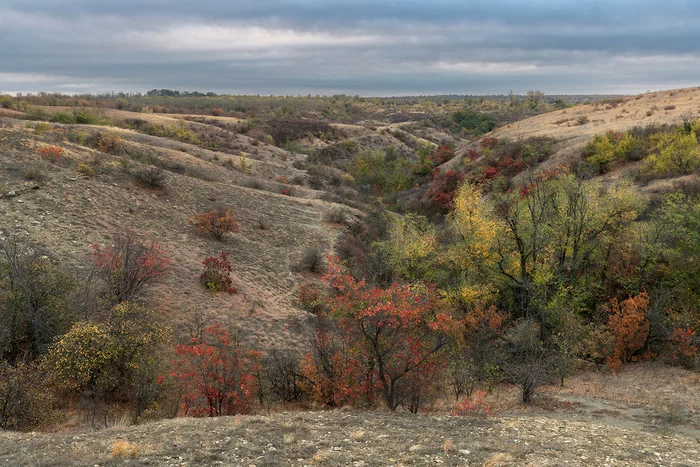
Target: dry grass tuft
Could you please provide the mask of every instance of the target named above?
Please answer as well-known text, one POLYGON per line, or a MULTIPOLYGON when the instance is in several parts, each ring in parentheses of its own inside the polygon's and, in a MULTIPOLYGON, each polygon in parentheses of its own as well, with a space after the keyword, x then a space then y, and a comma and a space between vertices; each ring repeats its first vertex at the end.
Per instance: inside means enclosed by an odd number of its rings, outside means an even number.
POLYGON ((454 448, 453 443, 451 439, 446 439, 443 444, 443 449, 444 453, 448 455, 453 452, 454 452, 454 448))
POLYGON ((112 449, 111 453, 113 458, 134 458, 138 455, 139 451, 138 446, 125 440, 116 440, 112 445, 112 449))
POLYGON ((496 453, 492 455, 484 462, 483 467, 503 467, 513 465, 516 459, 510 454, 506 453, 496 453))
POLYGON ((312 464, 317 465, 323 465, 329 460, 330 456, 330 452, 327 450, 320 450, 316 452, 316 453, 310 460, 312 464))
POLYGON ((295 441, 295 437, 294 434, 290 433, 288 433, 284 435, 283 440, 285 444, 290 444, 294 442, 295 441))
POLYGON ((361 429, 360 429, 351 433, 351 438, 356 441, 360 441, 364 437, 365 433, 365 431, 361 429))

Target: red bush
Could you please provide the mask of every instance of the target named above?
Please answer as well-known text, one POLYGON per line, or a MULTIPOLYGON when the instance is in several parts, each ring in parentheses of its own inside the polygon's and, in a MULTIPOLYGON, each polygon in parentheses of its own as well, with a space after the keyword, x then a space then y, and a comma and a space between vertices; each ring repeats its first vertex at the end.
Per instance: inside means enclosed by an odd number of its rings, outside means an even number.
POLYGON ((237 289, 232 286, 232 281, 230 274, 232 271, 232 267, 227 257, 229 253, 226 251, 222 251, 219 258, 214 256, 210 256, 203 260, 204 269, 200 276, 200 283, 210 290, 216 292, 225 291, 231 294, 237 293, 237 289))
POLYGON ((180 403, 182 416, 218 416, 248 413, 253 409, 256 392, 255 374, 259 367, 259 354, 252 351, 244 352, 236 341, 232 340, 229 332, 220 325, 206 327, 202 339, 193 338, 190 345, 178 345, 176 349, 179 359, 173 362, 173 370, 170 374, 177 380, 182 392, 180 403))
POLYGON ((470 160, 474 160, 481 156, 481 154, 477 151, 473 149, 469 148, 467 152, 467 155, 470 160))
POLYGON ((275 177, 275 181, 279 183, 288 184, 289 182, 289 180, 287 176, 285 175, 279 175, 275 177))
POLYGON ((305 310, 311 312, 316 313, 320 312, 323 307, 323 303, 321 295, 320 287, 310 283, 302 284, 298 287, 296 305, 305 310))
POLYGON ((217 240, 221 241, 225 233, 234 233, 239 231, 240 227, 235 218, 235 213, 233 209, 224 207, 217 207, 216 209, 198 214, 190 218, 188 222, 199 230, 211 233, 217 240))
POLYGON ((498 139, 494 137, 486 137, 481 140, 480 144, 482 148, 488 148, 488 149, 492 148, 498 143, 498 139))
POLYGON ((436 150, 428 156, 435 166, 440 165, 455 157, 455 153, 453 147, 446 145, 441 145, 436 148, 436 150))
POLYGON ((690 328, 675 328, 670 335, 668 339, 669 343, 668 347, 669 351, 667 358, 668 362, 672 364, 677 364, 693 357, 699 350, 694 339, 696 333, 690 328))
POLYGON ((334 319, 344 340, 344 351, 347 355, 340 356, 351 368, 356 384, 349 387, 354 390, 358 383, 362 393, 380 396, 390 410, 394 410, 400 405, 405 405, 414 413, 435 394, 445 362, 442 352, 447 342, 446 334, 455 332, 456 324, 449 316, 439 310, 436 288, 426 284, 417 288, 393 284, 387 288, 367 287, 364 281, 357 281, 351 276, 340 272, 336 258, 329 258, 329 272, 324 278, 338 295, 327 301, 330 316, 334 319))
POLYGON ((433 173, 433 180, 427 195, 430 200, 436 205, 444 215, 451 210, 454 197, 457 189, 464 179, 464 175, 458 172, 451 170, 442 173, 437 167, 433 173))
POLYGON ((64 149, 60 147, 56 146, 47 146, 37 150, 40 155, 41 159, 46 160, 52 163, 56 162, 62 157, 64 153, 64 149))
POLYGON ((487 392, 478 390, 474 392, 473 397, 469 397, 463 402, 457 405, 452 412, 452 415, 457 416, 469 416, 490 417, 492 414, 491 406, 483 399, 487 392))
POLYGON ((110 245, 93 244, 93 255, 95 259, 97 275, 103 279, 107 285, 111 296, 118 302, 129 301, 136 297, 143 287, 155 282, 167 274, 170 268, 170 261, 162 246, 156 240, 149 243, 142 240, 132 231, 115 235, 114 243, 110 245))
POLYGON ((211 112, 212 115, 215 116, 220 116, 224 114, 224 109, 217 107, 212 107, 211 112))

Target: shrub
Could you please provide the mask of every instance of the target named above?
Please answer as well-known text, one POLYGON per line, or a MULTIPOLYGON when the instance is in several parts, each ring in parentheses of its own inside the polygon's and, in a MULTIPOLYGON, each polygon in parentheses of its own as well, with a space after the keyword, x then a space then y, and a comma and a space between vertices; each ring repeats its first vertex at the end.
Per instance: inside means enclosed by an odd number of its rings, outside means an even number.
POLYGON ((162 188, 166 179, 165 171, 157 167, 150 167, 134 173, 134 177, 145 186, 149 188, 162 188))
POLYGON ((508 356, 507 354, 506 374, 509 380, 520 386, 522 402, 526 404, 531 402, 539 386, 551 380, 554 369, 551 356, 540 337, 540 324, 533 319, 523 319, 506 333, 508 356))
POLYGON ((75 123, 80 124, 89 124, 96 125, 100 124, 100 119, 101 121, 100 115, 94 112, 87 110, 73 110, 73 115, 75 123))
POLYGON ((45 160, 51 163, 55 163, 62 157, 64 153, 64 149, 60 147, 56 146, 46 146, 38 150, 40 155, 41 159, 45 160))
POLYGON ((133 231, 126 231, 117 234, 112 245, 93 244, 93 254, 97 275, 106 283, 111 298, 116 302, 130 301, 137 297, 143 288, 160 280, 166 275, 170 268, 170 260, 161 244, 155 241, 147 242, 141 239, 133 231))
MULTIPOLYGON (((134 403, 134 420, 155 401, 152 395, 157 391, 158 379, 154 370, 156 363, 154 355, 170 337, 170 329, 160 324, 152 311, 130 302, 122 302, 109 310, 101 322, 78 322, 53 345, 46 359, 49 374, 57 386, 72 396, 80 396, 88 409, 87 418, 95 420, 95 411, 99 408, 113 404, 134 403)), ((106 424, 106 413, 98 422, 106 424)))
POLYGON ((457 404, 453 410, 451 415, 458 416, 466 416, 489 417, 492 415, 491 406, 483 399, 486 394, 485 391, 480 391, 478 390, 474 392, 473 396, 466 399, 461 403, 457 404))
POLYGON ((461 130, 478 135, 486 133, 494 129, 497 123, 495 118, 488 114, 474 111, 470 109, 466 109, 459 111, 452 113, 452 119, 459 130, 461 130))
POLYGON ((85 162, 80 162, 77 168, 77 172, 88 177, 93 177, 96 173, 94 168, 87 163, 85 162))
POLYGON ((13 235, 0 245, 0 357, 12 364, 20 360, 28 359, 32 360, 44 354, 55 338, 67 331, 71 324, 74 313, 70 306, 70 297, 74 289, 75 283, 63 270, 58 267, 42 252, 35 248, 30 248, 18 241, 13 235))
POLYGON ((229 252, 222 250, 218 258, 214 256, 210 256, 204 259, 202 263, 204 267, 199 279, 201 284, 209 290, 216 292, 225 291, 232 295, 238 291, 232 285, 232 280, 230 276, 232 269, 228 256, 229 252))
POLYGON ((240 346, 221 325, 206 327, 203 338, 193 338, 190 344, 176 346, 178 360, 174 361, 171 374, 177 381, 181 389, 181 413, 185 416, 212 416, 232 415, 249 413, 253 409, 256 392, 255 374, 259 369, 259 355, 254 352, 245 352, 240 346))
POLYGON ((694 133, 686 134, 663 133, 655 137, 656 143, 656 152, 648 157, 642 168, 643 171, 659 175, 688 174, 700 170, 700 145, 694 133))
POLYGON ((9 95, 0 95, 0 107, 10 109, 14 106, 14 99, 9 95))
POLYGON ((66 112, 58 111, 51 114, 50 119, 51 122, 69 124, 76 123, 74 116, 66 112))
POLYGON ((45 176, 43 172, 37 167, 30 166, 23 169, 22 176, 27 180, 35 181, 39 182, 44 180, 45 176))
POLYGON ((215 239, 222 241, 224 235, 228 233, 234 233, 239 231, 240 227, 235 218, 235 211, 231 208, 220 206, 215 209, 197 214, 190 218, 189 223, 201 231, 211 233, 215 239))
POLYGON ((309 247, 304 250, 300 259, 296 266, 296 270, 300 272, 322 273, 325 269, 325 264, 323 250, 316 247, 309 247))
POLYGON ((297 293, 297 298, 295 305, 304 310, 313 313, 319 313, 323 308, 323 302, 320 287, 310 283, 300 284, 297 293))
POLYGON ((451 170, 444 172, 440 171, 436 166, 433 176, 433 180, 427 195, 430 200, 442 214, 446 214, 451 210, 456 191, 464 178, 464 174, 451 170))
POLYGON ((275 177, 275 181, 279 183, 288 184, 289 182, 289 180, 287 176, 285 175, 279 175, 275 177))
POLYGON ((618 369, 621 364, 626 363, 634 358, 635 353, 643 348, 649 334, 650 324, 645 315, 649 304, 649 298, 645 291, 635 297, 631 297, 619 303, 617 299, 612 300, 608 309, 609 316, 607 327, 615 337, 614 353, 607 358, 607 364, 614 370, 618 369))
POLYGON ((301 383, 303 378, 300 372, 300 359, 297 353, 293 351, 286 351, 275 349, 271 351, 262 359, 258 376, 259 395, 262 403, 270 406, 274 401, 278 401, 285 405, 289 403, 301 400, 305 394, 301 383))
POLYGON ((124 148, 123 138, 116 133, 112 132, 106 133, 98 133, 93 135, 88 139, 87 143, 102 152, 114 155, 119 155, 123 152, 124 148))
POLYGON ((324 213, 324 219, 326 222, 340 224, 345 224, 347 221, 347 215, 346 210, 338 206, 334 206, 329 210, 324 213))
POLYGON ((32 364, 19 363, 13 367, 3 360, 0 364, 0 430, 16 430, 25 431, 34 430, 51 421, 54 414, 54 399, 48 387, 44 370, 32 364))
POLYGON ((445 363, 443 355, 447 341, 447 334, 453 330, 453 320, 440 310, 436 289, 428 285, 415 287, 401 286, 395 283, 387 288, 367 287, 364 281, 359 282, 350 276, 341 272, 337 262, 332 261, 325 279, 337 294, 327 302, 330 317, 335 320, 345 340, 344 350, 351 373, 360 378, 350 390, 359 392, 367 398, 381 397, 388 408, 393 411, 402 404, 415 413, 438 393, 437 389, 445 363))
POLYGON ((693 367, 693 361, 697 356, 699 350, 699 346, 695 337, 696 333, 689 327, 687 328, 674 328, 668 338, 668 352, 666 356, 667 361, 672 364, 680 364, 689 368, 693 367))

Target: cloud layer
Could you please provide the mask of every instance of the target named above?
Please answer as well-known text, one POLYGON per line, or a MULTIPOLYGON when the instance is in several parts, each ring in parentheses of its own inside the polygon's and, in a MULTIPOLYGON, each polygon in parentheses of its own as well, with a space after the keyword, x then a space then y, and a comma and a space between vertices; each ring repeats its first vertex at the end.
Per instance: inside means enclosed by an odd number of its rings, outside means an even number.
POLYGON ((547 93, 627 93, 698 85, 700 74, 700 3, 680 0, 574 1, 565 0, 471 1, 360 0, 343 2, 312 0, 208 0, 187 5, 169 0, 122 0, 118 2, 98 0, 5 0, 0 6, 0 92, 58 91, 63 92, 137 91, 162 88, 253 94, 328 94, 339 93, 372 95, 441 94, 501 94, 539 89, 547 93))

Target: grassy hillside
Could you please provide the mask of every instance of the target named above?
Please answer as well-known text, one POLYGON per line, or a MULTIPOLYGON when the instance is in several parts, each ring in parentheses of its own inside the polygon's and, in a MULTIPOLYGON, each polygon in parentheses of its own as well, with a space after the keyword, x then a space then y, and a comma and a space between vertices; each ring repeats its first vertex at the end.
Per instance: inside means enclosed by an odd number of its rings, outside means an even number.
POLYGON ((591 98, 595 103, 572 106, 583 98, 553 99, 534 93, 522 98, 394 98, 390 99, 171 95, 164 90, 146 95, 0 97, 0 380, 0 428, 70 431, 108 427, 101 434, 0 435, 0 454, 11 463, 103 464, 153 462, 347 465, 351 460, 376 465, 443 463, 448 465, 595 464, 616 459, 631 466, 657 462, 693 465, 692 447, 698 438, 697 371, 699 362, 700 233, 700 88, 627 97, 591 98), (128 264, 146 268, 162 260, 166 274, 155 274, 128 300, 120 298, 124 271, 131 271, 113 251, 128 233, 149 253, 128 264), (219 209, 238 224, 220 240, 194 226, 193 216, 219 209), (221 286, 203 271, 203 262, 214 264, 222 251, 228 252, 231 284, 221 286), (208 421, 164 418, 236 414, 237 418, 208 421), (386 429, 399 433, 395 443, 385 444, 386 429))

